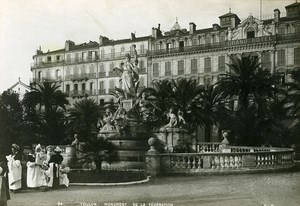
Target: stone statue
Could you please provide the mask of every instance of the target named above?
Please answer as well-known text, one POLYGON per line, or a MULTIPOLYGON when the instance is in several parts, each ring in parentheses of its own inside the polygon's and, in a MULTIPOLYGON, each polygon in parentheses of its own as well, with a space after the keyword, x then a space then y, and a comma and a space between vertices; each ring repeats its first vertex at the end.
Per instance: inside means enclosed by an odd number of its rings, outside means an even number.
POLYGON ((178 117, 178 122, 179 128, 181 128, 186 125, 186 122, 184 118, 183 117, 183 112, 180 108, 177 113, 178 117))
POLYGON ((177 117, 175 114, 174 109, 175 108, 171 107, 168 114, 167 115, 169 118, 169 123, 162 127, 162 129, 173 128, 175 128, 176 127, 178 122, 177 117))
POLYGON ((113 131, 115 130, 115 128, 113 124, 114 118, 113 120, 113 115, 110 109, 108 107, 105 112, 105 114, 103 118, 103 121, 104 125, 100 130, 100 132, 104 132, 113 131))
POLYGON ((137 53, 134 62, 131 61, 131 57, 130 54, 126 54, 126 62, 121 64, 120 68, 114 68, 114 70, 120 78, 121 86, 122 84, 121 89, 123 90, 125 99, 129 99, 135 97, 136 95, 136 89, 138 82, 139 77, 138 72, 138 68, 137 66, 138 62, 137 57, 137 53))
POLYGON ((225 131, 223 134, 223 139, 221 143, 221 144, 226 145, 230 144, 229 143, 228 138, 227 140, 228 134, 229 133, 225 131))

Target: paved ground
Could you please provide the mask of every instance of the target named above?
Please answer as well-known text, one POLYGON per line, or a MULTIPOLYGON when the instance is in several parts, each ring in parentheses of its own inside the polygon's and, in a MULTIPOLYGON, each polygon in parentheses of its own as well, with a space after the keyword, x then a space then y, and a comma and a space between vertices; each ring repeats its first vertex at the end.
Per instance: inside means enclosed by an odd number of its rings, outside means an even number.
POLYGON ((224 206, 261 206, 265 205, 272 206, 300 206, 300 171, 288 173, 251 174, 245 175, 211 176, 173 177, 164 177, 153 179, 149 182, 141 185, 119 186, 72 186, 66 189, 45 192, 35 191, 24 191, 20 193, 11 195, 13 199, 8 202, 8 206, 50 206, 54 205, 83 206, 163 206, 224 206))

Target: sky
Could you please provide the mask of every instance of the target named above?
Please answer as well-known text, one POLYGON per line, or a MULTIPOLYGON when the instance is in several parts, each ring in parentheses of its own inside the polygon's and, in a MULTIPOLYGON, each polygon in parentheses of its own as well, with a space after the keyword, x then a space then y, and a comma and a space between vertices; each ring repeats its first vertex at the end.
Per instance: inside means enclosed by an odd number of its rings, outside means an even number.
MULTIPOLYGON (((0 0, 0 93, 1 93, 17 82, 19 77, 24 84, 29 84, 32 74, 30 70, 30 66, 33 61, 32 57, 40 45, 44 52, 64 48, 65 40, 71 40, 78 44, 91 41, 95 41, 99 42, 99 36, 102 35, 115 40, 119 39, 130 38, 130 33, 135 32, 137 37, 151 35, 151 27, 156 27, 160 22, 162 31, 169 31, 174 24, 177 17, 181 28, 189 29, 189 23, 194 22, 198 29, 211 27, 215 23, 219 23, 219 16, 229 12, 229 8, 242 19, 246 18, 250 13, 254 16, 259 16, 260 12, 260 0, 146 0, 0 0)), ((262 12, 263 16, 272 17, 274 9, 278 8, 281 12, 285 12, 285 6, 295 2, 295 0, 262 0, 262 12)))

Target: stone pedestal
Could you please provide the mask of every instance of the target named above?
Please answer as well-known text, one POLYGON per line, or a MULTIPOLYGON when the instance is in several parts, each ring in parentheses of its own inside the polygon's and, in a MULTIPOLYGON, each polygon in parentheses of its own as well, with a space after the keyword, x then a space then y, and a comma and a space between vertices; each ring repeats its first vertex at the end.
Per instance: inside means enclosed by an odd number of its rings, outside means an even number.
POLYGON ((169 152, 172 153, 176 151, 174 150, 185 152, 187 149, 188 151, 188 146, 191 142, 191 137, 187 130, 178 128, 166 128, 168 129, 157 131, 155 133, 156 137, 158 138, 159 142, 162 146, 164 148, 165 152, 169 152))

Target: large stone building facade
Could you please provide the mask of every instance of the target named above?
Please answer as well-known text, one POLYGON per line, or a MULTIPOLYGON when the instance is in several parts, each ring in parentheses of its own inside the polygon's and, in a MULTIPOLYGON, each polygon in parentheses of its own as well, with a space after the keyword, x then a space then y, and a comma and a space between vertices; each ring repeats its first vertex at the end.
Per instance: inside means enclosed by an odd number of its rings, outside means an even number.
POLYGON ((152 81, 168 78, 188 77, 194 77, 198 79, 200 84, 209 85, 217 82, 221 75, 228 71, 227 65, 236 56, 250 55, 257 56, 261 61, 263 68, 268 69, 273 73, 278 72, 283 75, 283 80, 289 81, 289 71, 300 68, 300 3, 296 3, 286 6, 286 13, 284 17, 279 10, 275 8, 272 19, 260 20, 250 15, 242 21, 236 14, 230 12, 219 17, 219 24, 213 24, 211 28, 196 29, 195 23, 189 23, 189 29, 182 29, 177 21, 169 32, 162 33, 159 24, 157 28, 152 28, 152 35, 135 38, 135 34, 131 34, 131 38, 114 41, 100 35, 99 42, 91 42, 78 45, 71 41, 66 41, 65 48, 58 50, 44 53, 39 49, 33 57, 34 62, 31 68, 33 75, 32 83, 38 83, 45 79, 59 82, 63 91, 69 95, 72 103, 83 97, 94 98, 98 103, 108 101, 112 98, 109 92, 113 92, 115 87, 120 87, 119 77, 112 71, 114 67, 119 67, 122 62, 124 63, 126 53, 133 54, 135 46, 139 59, 139 90, 151 85, 152 81))

